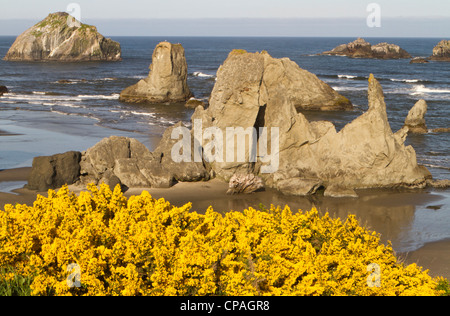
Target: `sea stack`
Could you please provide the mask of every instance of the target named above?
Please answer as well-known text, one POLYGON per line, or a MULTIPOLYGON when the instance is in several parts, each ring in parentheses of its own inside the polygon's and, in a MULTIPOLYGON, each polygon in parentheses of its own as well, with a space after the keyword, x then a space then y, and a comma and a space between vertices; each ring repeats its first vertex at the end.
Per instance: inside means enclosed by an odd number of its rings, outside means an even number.
POLYGON ((98 61, 121 61, 121 49, 120 44, 104 37, 98 32, 96 27, 80 23, 67 13, 63 12, 51 13, 42 21, 27 30, 18 37, 6 55, 4 60, 11 61, 46 61, 69 62, 98 61))
POLYGON ((450 40, 442 40, 442 41, 438 43, 436 47, 435 46, 433 50, 433 54, 430 58, 431 60, 440 61, 450 61, 450 40))
POLYGON ((372 45, 363 39, 359 38, 356 40, 348 44, 342 44, 330 51, 325 51, 322 55, 343 56, 354 58, 382 59, 408 59, 412 57, 408 52, 398 46, 398 45, 386 43, 380 43, 376 45, 372 45))
POLYGON ((427 112, 427 104, 425 100, 419 100, 415 105, 410 111, 405 121, 405 127, 409 128, 409 133, 418 134, 425 134, 429 131, 426 125, 425 116, 427 112))
POLYGON ((184 48, 181 44, 174 44, 167 42, 162 42, 157 45, 152 56, 152 62, 150 66, 150 72, 147 78, 140 81, 136 84, 125 89, 120 95, 120 100, 124 102, 133 103, 174 103, 185 102, 193 96, 187 84, 187 65, 184 48))

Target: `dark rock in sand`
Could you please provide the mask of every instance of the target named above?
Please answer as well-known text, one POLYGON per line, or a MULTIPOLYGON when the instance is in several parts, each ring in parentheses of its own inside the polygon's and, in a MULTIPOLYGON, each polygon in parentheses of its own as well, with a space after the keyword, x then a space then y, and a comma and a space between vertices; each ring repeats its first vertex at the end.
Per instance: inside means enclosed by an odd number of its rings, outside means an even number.
POLYGON ((333 50, 322 53, 322 55, 347 56, 347 57, 356 58, 385 59, 405 59, 413 57, 407 52, 398 46, 398 45, 386 43, 380 43, 376 45, 372 45, 361 38, 359 38, 351 43, 347 44, 343 44, 333 49, 333 50))
POLYGON ((57 13, 49 14, 47 18, 27 30, 18 37, 7 53, 4 59, 8 61, 48 61, 69 62, 92 61, 121 61, 121 51, 120 44, 103 36, 98 32, 96 27, 80 23, 68 14, 64 12, 57 13))
POLYGON ((67 153, 44 157, 38 157, 34 158, 31 171, 26 188, 31 190, 42 191, 46 191, 49 189, 56 189, 61 187, 64 185, 71 185, 78 181, 80 176, 80 167, 81 153, 73 151, 67 153))

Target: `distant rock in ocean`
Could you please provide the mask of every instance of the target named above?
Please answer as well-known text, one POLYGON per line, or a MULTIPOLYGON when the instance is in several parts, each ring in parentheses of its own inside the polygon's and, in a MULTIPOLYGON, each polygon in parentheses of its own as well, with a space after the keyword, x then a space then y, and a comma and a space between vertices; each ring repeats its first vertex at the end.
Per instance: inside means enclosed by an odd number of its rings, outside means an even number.
POLYGON ((429 63, 429 62, 426 58, 420 57, 416 57, 412 59, 411 58, 410 64, 420 64, 429 63))
POLYGON ((322 55, 346 56, 353 58, 360 58, 383 59, 408 59, 412 57, 408 52, 398 46, 398 45, 386 43, 380 43, 376 45, 372 45, 361 38, 360 38, 348 44, 343 44, 337 47, 330 51, 323 52, 322 55))
POLYGON ((438 61, 450 61, 450 40, 443 40, 436 45, 433 50, 433 54, 430 58, 431 60, 438 61))
POLYGON ((8 93, 8 90, 6 86, 4 86, 0 85, 0 95, 1 97, 4 93, 8 93))
POLYGON ((124 102, 133 103, 173 103, 184 102, 188 100, 193 96, 188 86, 187 82, 188 68, 185 56, 185 51, 181 44, 174 44, 167 42, 162 42, 157 45, 153 53, 149 76, 136 84, 123 90, 120 95, 120 100, 124 102))
POLYGON ((63 12, 48 14, 47 18, 27 30, 19 36, 9 50, 4 59, 8 61, 46 61, 69 62, 96 61, 121 61, 121 48, 119 43, 106 38, 99 33, 96 27, 80 23, 67 13, 63 12), (78 23, 69 23, 69 21, 74 21, 78 23))

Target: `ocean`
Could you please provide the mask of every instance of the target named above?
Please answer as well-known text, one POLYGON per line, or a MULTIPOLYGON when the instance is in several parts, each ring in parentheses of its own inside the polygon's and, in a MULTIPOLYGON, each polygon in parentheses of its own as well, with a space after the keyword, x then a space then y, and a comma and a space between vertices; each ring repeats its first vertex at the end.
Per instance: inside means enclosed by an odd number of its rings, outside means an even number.
MULTIPOLYGON (((182 44, 185 49, 188 66, 188 84, 197 99, 207 100, 214 86, 217 70, 232 49, 240 48, 252 52, 266 50, 275 58, 287 57, 296 62, 300 67, 313 73, 352 101, 356 109, 346 112, 304 112, 310 120, 328 120, 333 122, 338 130, 367 110, 367 91, 369 74, 373 73, 384 88, 389 120, 394 133, 401 128, 409 111, 419 99, 425 99, 428 104, 427 124, 429 129, 450 127, 450 63, 432 62, 425 64, 409 64, 409 60, 385 60, 351 59, 344 57, 317 56, 322 52, 352 41, 356 38, 284 38, 172 37, 111 37, 122 45, 123 62, 113 63, 37 63, 0 61, 0 85, 6 85, 10 92, 0 98, 0 128, 18 135, 0 138, 0 169, 31 166, 34 156, 55 154, 71 150, 86 150, 105 137, 113 135, 135 137, 153 150, 166 128, 181 120, 188 125, 193 111, 181 105, 130 105, 119 102, 119 95, 122 90, 147 76, 153 50, 158 43, 165 40, 182 44)), ((429 134, 409 136, 407 142, 415 148, 419 163, 428 167, 435 179, 450 179, 450 134, 429 134)), ((431 56, 433 48, 441 39, 423 38, 366 38, 372 44, 387 42, 397 44, 415 57, 426 57, 431 56)), ((0 37, 0 57, 4 56, 16 37, 0 37)), ((442 224, 449 224, 438 216, 437 220, 442 224)), ((450 236, 440 234, 435 240, 450 236)), ((444 215, 450 213, 448 206, 444 215)))

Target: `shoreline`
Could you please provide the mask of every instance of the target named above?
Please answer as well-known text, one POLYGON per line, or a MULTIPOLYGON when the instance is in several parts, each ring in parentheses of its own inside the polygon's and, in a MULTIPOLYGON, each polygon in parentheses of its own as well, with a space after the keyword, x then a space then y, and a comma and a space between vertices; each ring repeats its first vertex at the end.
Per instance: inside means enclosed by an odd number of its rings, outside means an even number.
MULTIPOLYGON (((283 207, 288 204, 292 211, 299 210, 310 211, 315 205, 321 213, 329 212, 331 217, 344 219, 351 214, 356 215, 362 226, 381 234, 383 244, 391 240, 399 259, 408 264, 415 263, 427 270, 434 277, 440 276, 450 279, 450 237, 445 237, 415 245, 411 250, 396 250, 402 239, 408 240, 407 227, 414 227, 414 218, 421 217, 420 212, 424 209, 432 214, 434 208, 438 208, 445 201, 447 192, 432 192, 428 190, 405 191, 393 190, 369 190, 358 192, 360 197, 356 199, 347 198, 341 199, 326 198, 322 196, 300 197, 285 196, 274 190, 269 190, 248 195, 238 195, 232 196, 226 195, 228 184, 222 181, 216 179, 206 182, 180 183, 169 189, 135 188, 127 191, 124 195, 128 198, 133 195, 138 195, 147 190, 156 199, 162 198, 176 206, 182 206, 188 203, 192 203, 192 210, 203 214, 211 205, 214 210, 223 214, 230 211, 241 211, 249 207, 258 209, 260 203, 269 208, 271 204, 283 207)), ((14 188, 10 191, 4 190, 7 184, 12 183, 21 184, 26 183, 31 167, 12 169, 0 170, 0 209, 4 210, 6 204, 21 204, 32 205, 38 194, 46 196, 46 192, 36 192, 22 188, 14 188)), ((69 186, 70 190, 77 193, 85 188, 69 186)))

